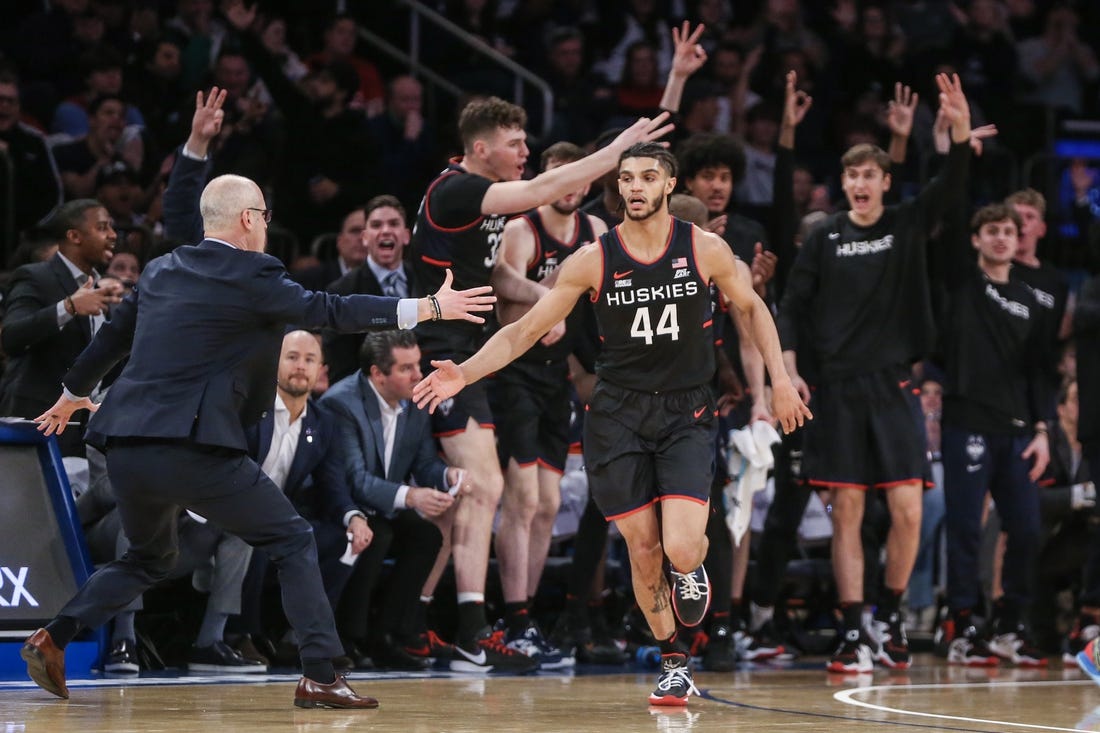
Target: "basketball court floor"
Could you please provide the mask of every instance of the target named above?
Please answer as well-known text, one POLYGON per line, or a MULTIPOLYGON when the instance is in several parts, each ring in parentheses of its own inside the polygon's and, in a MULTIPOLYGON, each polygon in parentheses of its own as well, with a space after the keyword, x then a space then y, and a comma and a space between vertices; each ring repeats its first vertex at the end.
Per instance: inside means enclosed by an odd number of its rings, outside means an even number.
POLYGON ((301 710, 291 705, 296 675, 239 676, 234 678, 161 675, 127 679, 90 678, 70 681, 70 700, 57 699, 24 680, 0 680, 0 725, 4 733, 79 731, 83 733, 124 733, 143 731, 208 731, 216 733, 287 731, 306 733, 344 730, 375 733, 480 733, 484 731, 631 733, 746 731, 971 731, 975 733, 1100 730, 1100 688, 1075 668, 1055 661, 1049 670, 994 669, 989 671, 951 667, 930 655, 916 655, 913 668, 902 674, 876 670, 873 674, 846 676, 826 674, 821 659, 807 658, 785 667, 749 666, 729 674, 699 673, 695 677, 702 697, 693 697, 687 710, 649 708, 646 699, 655 682, 655 671, 626 667, 614 670, 582 668, 566 674, 544 673, 526 677, 469 676, 446 673, 404 674, 354 673, 349 679, 358 691, 379 698, 382 707, 373 711, 301 710))

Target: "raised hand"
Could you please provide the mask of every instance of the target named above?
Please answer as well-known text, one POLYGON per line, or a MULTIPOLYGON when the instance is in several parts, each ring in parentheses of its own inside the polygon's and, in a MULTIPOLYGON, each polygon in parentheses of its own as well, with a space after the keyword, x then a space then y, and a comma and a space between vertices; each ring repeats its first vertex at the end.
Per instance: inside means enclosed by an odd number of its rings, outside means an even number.
POLYGON ((39 424, 37 429, 47 436, 63 433, 73 413, 79 410, 87 409, 93 412, 98 411, 98 405, 92 402, 89 397, 84 397, 77 400, 71 400, 62 394, 54 405, 41 415, 33 420, 39 424))
POLYGON ((692 32, 689 21, 685 20, 680 28, 673 27, 672 32, 674 51, 671 70, 673 75, 688 77, 700 69, 705 63, 707 59, 706 51, 698 42, 706 26, 700 24, 692 32))
POLYGON ((657 140, 674 129, 674 124, 664 124, 669 118, 669 112, 665 111, 652 118, 642 117, 618 136, 613 143, 617 149, 624 150, 637 143, 657 140))
POLYGON ((791 69, 786 75, 784 108, 782 123, 784 127, 795 128, 804 119, 813 102, 812 98, 805 92, 797 89, 797 73, 791 69))
POLYGON ((452 290, 453 275, 450 269, 447 269, 444 282, 435 295, 440 310, 441 318, 447 320, 464 320, 479 324, 484 323, 484 318, 474 315, 475 312, 491 311, 496 300, 490 286, 483 286, 461 291, 452 290))
POLYGON ((959 143, 968 141, 970 137, 970 112, 968 103, 962 87, 958 74, 949 75, 941 73, 936 76, 936 82, 939 89, 939 96, 940 106, 946 119, 950 122, 952 129, 952 141, 959 143))
POLYGON ((894 99, 889 102, 886 119, 888 127, 893 135, 906 138, 910 136, 913 125, 915 112, 920 96, 908 86, 897 82, 895 86, 895 92, 894 99))
POLYGON ((220 133, 224 119, 224 112, 223 108, 227 95, 227 91, 214 86, 205 98, 201 90, 196 93, 196 106, 191 125, 191 132, 187 142, 187 149, 197 155, 205 155, 211 141, 220 133))
POLYGON ((440 361, 432 360, 431 365, 436 369, 413 388, 413 399, 419 408, 426 409, 432 414, 440 403, 458 393, 466 384, 466 379, 459 366, 450 360, 440 361))
POLYGON ((75 316, 85 316, 100 315, 106 312, 110 306, 120 302, 123 295, 123 286, 116 280, 105 279, 97 288, 90 278, 83 285, 79 287, 70 296, 75 316))

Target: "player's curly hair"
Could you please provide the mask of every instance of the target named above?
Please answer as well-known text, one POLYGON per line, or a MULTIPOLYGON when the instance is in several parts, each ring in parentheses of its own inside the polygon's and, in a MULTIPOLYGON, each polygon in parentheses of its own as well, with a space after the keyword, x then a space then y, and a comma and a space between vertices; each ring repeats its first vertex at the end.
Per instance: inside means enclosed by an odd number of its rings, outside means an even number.
POLYGON ((499 129, 525 128, 527 121, 526 113, 523 108, 496 97, 472 101, 465 106, 460 114, 458 125, 459 133, 464 147, 469 150, 479 137, 492 133, 499 129))

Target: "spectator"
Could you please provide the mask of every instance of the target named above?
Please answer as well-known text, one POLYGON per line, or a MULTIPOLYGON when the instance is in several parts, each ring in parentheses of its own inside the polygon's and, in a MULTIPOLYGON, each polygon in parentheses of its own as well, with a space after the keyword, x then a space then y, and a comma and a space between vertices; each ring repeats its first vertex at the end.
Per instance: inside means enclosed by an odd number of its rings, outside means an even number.
POLYGON ((594 66, 594 70, 608 80, 622 80, 626 78, 630 49, 639 42, 647 42, 652 50, 655 67, 653 74, 654 78, 664 78, 670 70, 673 50, 669 25, 659 7, 657 0, 627 0, 625 12, 606 18, 602 27, 604 58, 594 66))
POLYGON ((349 15, 337 14, 330 19, 323 32, 323 45, 322 50, 306 59, 308 67, 315 73, 336 63, 348 64, 353 68, 358 81, 346 104, 351 108, 363 110, 367 117, 374 117, 384 110, 384 90, 381 77, 374 65, 356 53, 356 46, 358 38, 358 27, 354 18, 349 15))
POLYGON ((349 103, 359 86, 361 78, 347 60, 335 60, 311 74, 302 89, 290 82, 283 74, 276 61, 249 29, 253 26, 256 10, 236 3, 227 9, 227 18, 241 34, 242 49, 268 87, 276 104, 286 119, 287 129, 310 144, 290 146, 279 191, 286 204, 282 221, 304 241, 309 241, 320 232, 328 231, 337 220, 369 197, 380 184, 376 171, 377 157, 362 111, 349 108, 349 103))
MULTIPOLYGON (((84 82, 84 90, 57 106, 50 129, 52 133, 62 133, 74 138, 86 135, 89 130, 89 120, 88 105, 91 100, 104 96, 121 96, 123 88, 123 59, 111 48, 98 48, 84 54, 79 61, 84 82)), ((144 126, 145 120, 140 110, 133 105, 125 104, 125 125, 144 126)))
MULTIPOLYGON (((549 139, 563 139, 579 144, 595 137, 600 122, 612 97, 612 92, 606 81, 590 71, 586 54, 587 50, 585 36, 575 27, 558 28, 550 34, 542 75, 550 85, 554 94, 554 123, 549 135, 549 139)), ((533 122, 537 128, 538 110, 532 116, 533 122)))
POLYGON ((956 30, 952 40, 950 57, 974 101, 983 108, 995 123, 1009 124, 1014 76, 1005 70, 1017 68, 1017 57, 1006 15, 995 0, 972 0, 967 11, 967 23, 956 30))
POLYGON ((385 171, 388 191, 398 199, 407 210, 415 210, 427 185, 442 163, 439 157, 436 131, 425 121, 423 106, 423 85, 411 75, 400 75, 389 81, 386 112, 368 120, 368 127, 374 145, 380 153, 379 166, 385 171))
POLYGON ((263 20, 263 27, 260 37, 264 46, 281 64, 281 69, 286 76, 293 81, 299 81, 309 73, 309 68, 287 42, 287 21, 281 16, 271 16, 263 20))
MULTIPOLYGON (((21 104, 19 78, 11 71, 0 71, 0 153, 12 164, 12 181, 0 178, 0 190, 12 197, 13 211, 4 211, 8 227, 0 228, 0 236, 6 237, 6 231, 18 232, 44 219, 61 201, 61 183, 52 154, 42 135, 20 121, 21 104)), ((3 241, 5 260, 15 243, 3 241)))
POLYGON ((123 144, 125 102, 116 95, 106 95, 93 100, 89 105, 89 131, 85 136, 54 148, 54 155, 67 199, 86 197, 93 193, 99 172, 115 161, 126 161, 133 169, 140 169, 143 159, 140 138, 133 138, 123 144))
POLYGON ((226 34, 226 29, 223 23, 214 17, 214 0, 180 0, 177 4, 177 15, 166 22, 166 29, 178 33, 184 40, 182 56, 182 84, 185 89, 196 89, 202 83, 215 60, 219 57, 226 34))
POLYGON ((343 218, 340 230, 336 236, 336 257, 324 259, 316 266, 306 268, 293 273, 293 278, 309 290, 324 290, 336 280, 362 265, 367 255, 367 250, 364 244, 365 219, 362 207, 356 207, 343 218))
POLYGON ((637 41, 626 49, 622 74, 616 89, 616 112, 624 118, 656 114, 660 104, 663 94, 656 47, 647 41, 637 41))
POLYGON ((1049 11, 1043 35, 1020 42, 1018 48, 1020 72, 1032 87, 1020 96, 1022 101, 1079 115, 1083 108, 1084 86, 1100 77, 1100 65, 1092 48, 1080 38, 1078 31, 1079 17, 1073 6, 1067 3, 1060 3, 1049 11))
POLYGON ((181 54, 183 41, 177 35, 165 34, 145 41, 139 49, 136 62, 126 70, 123 88, 125 98, 133 101, 145 118, 145 138, 152 144, 152 151, 158 158, 165 152, 171 149, 176 141, 182 137, 186 119, 180 100, 186 96, 182 82, 181 54))
POLYGON ((135 252, 145 252, 152 248, 153 242, 153 233, 145 224, 145 217, 137 209, 141 204, 142 194, 136 172, 123 161, 115 161, 100 169, 96 178, 95 196, 107 210, 121 245, 135 252))
POLYGON ((719 99, 719 112, 715 130, 719 132, 741 134, 744 129, 744 113, 762 99, 749 86, 749 81, 763 53, 763 48, 758 48, 747 54, 742 47, 732 43, 726 42, 719 45, 711 55, 711 73, 722 93, 719 99))

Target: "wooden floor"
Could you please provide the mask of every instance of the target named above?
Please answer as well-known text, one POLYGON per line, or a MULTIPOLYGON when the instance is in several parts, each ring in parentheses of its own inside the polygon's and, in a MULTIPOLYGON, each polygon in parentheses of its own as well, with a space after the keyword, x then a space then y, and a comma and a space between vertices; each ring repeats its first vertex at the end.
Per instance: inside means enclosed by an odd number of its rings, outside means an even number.
POLYGON ((951 730, 956 732, 1100 730, 1100 689, 1075 668, 1028 671, 1005 668, 989 672, 948 667, 933 657, 918 656, 914 668, 901 675, 878 670, 872 675, 841 677, 826 674, 815 659, 784 669, 757 667, 728 674, 700 673, 695 676, 702 698, 693 698, 687 711, 650 708, 645 703, 656 673, 624 670, 612 674, 538 675, 533 677, 409 676, 352 675, 357 690, 380 698, 382 707, 374 711, 299 710, 291 705, 295 676, 270 676, 249 682, 212 678, 143 678, 127 681, 100 679, 70 682, 71 700, 54 698, 27 682, 0 682, 0 724, 5 732, 68 731, 115 733, 200 730, 221 733, 284 731, 310 733, 345 729, 359 733, 480 733, 484 731, 590 731, 599 733, 684 731, 711 732, 951 730))

